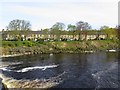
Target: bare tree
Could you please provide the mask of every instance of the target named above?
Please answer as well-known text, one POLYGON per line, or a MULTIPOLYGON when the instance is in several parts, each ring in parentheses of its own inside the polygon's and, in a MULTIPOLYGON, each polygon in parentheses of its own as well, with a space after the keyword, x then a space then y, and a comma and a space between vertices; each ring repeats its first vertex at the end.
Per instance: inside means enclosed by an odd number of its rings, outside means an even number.
POLYGON ((91 28, 90 24, 89 24, 86 22, 80 21, 76 23, 77 30, 79 30, 79 40, 81 40, 81 34, 84 34, 85 35, 85 39, 86 41, 87 34, 87 30, 90 30, 91 28))
POLYGON ((29 21, 21 20, 18 19, 10 21, 9 26, 8 24, 7 29, 11 31, 14 30, 30 30, 31 29, 31 25, 29 21))
POLYGON ((7 27, 7 32, 8 30, 10 35, 11 34, 15 39, 16 37, 18 41, 18 38, 20 41, 22 37, 20 36, 24 35, 25 40, 26 38, 26 37, 29 33, 29 32, 31 29, 31 25, 29 21, 16 19, 17 20, 14 20, 10 21, 9 25, 7 27))

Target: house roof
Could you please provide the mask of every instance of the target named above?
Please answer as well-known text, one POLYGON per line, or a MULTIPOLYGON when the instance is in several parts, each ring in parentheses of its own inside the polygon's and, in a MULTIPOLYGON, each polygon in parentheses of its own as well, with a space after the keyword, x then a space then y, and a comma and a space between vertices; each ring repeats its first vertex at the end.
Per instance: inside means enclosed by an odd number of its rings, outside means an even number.
MULTIPOLYGON (((47 34, 46 32, 42 31, 27 31, 29 32, 17 31, 19 32, 14 32, 14 34, 25 34, 23 33, 32 34, 47 34)), ((104 35, 106 34, 102 32, 91 32, 87 31, 89 32, 81 32, 81 34, 94 35, 99 35, 97 34, 104 35)), ((13 31, 3 31, 5 32, 0 32, 1 33, 3 34, 1 35, 8 35, 6 34, 11 33, 11 35, 13 31)), ((66 35, 72 35, 72 33, 67 33, 69 34, 65 33, 61 33, 64 35, 68 34, 66 35)), ((49 34, 51 33, 47 33, 49 34)), ((75 33, 75 35, 76 35, 76 34, 75 33)))

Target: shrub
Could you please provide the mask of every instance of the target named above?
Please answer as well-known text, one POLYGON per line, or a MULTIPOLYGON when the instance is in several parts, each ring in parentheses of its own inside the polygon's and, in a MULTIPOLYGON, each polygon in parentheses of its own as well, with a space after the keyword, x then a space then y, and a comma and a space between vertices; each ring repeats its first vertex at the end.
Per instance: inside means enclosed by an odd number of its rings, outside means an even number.
POLYGON ((8 46, 13 47, 16 45, 13 43, 8 43, 8 46))
POLYGON ((34 43, 30 41, 24 41, 23 44, 24 46, 28 46, 29 47, 34 46, 34 43))
POLYGON ((22 46, 22 42, 21 41, 17 41, 14 43, 16 47, 21 46, 22 46))
POLYGON ((13 42, 9 41, 2 41, 2 46, 5 47, 9 46, 10 47, 14 47, 15 45, 13 42))

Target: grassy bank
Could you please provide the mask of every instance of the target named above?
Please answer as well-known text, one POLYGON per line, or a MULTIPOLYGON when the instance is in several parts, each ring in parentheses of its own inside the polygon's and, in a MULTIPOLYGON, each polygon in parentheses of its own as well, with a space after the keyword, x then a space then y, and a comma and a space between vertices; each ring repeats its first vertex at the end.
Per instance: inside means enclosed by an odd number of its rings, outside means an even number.
POLYGON ((107 40, 93 40, 91 41, 63 41, 47 42, 41 42, 25 41, 2 41, 2 54, 5 55, 21 54, 32 54, 47 53, 78 53, 86 51, 97 51, 101 50, 105 51, 103 50, 113 49, 117 49, 119 45, 118 42, 119 41, 107 40))

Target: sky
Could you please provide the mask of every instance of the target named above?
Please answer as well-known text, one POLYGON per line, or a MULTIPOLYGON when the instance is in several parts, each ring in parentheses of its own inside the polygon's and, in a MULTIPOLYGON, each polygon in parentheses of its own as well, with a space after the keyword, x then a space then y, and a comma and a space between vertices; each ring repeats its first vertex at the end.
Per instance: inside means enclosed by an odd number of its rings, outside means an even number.
POLYGON ((67 28, 68 23, 69 24, 75 25, 78 21, 82 21, 87 22, 91 25, 93 29, 98 29, 102 26, 107 25, 105 26, 116 27, 114 26, 118 25, 118 1, 120 0, 1 0, 0 3, 0 30, 2 29, 6 29, 6 27, 9 23, 11 21, 15 19, 25 20, 30 21, 30 22, 32 25, 32 30, 39 30, 52 27, 56 22, 61 22, 65 24, 67 28))

